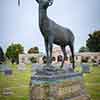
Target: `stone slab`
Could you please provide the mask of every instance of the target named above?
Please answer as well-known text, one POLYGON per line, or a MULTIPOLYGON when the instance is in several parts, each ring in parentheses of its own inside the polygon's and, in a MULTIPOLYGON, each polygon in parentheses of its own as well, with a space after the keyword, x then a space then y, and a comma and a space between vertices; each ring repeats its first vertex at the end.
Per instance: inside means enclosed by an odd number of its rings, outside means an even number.
POLYGON ((56 74, 51 74, 51 76, 47 75, 41 75, 37 74, 31 77, 30 86, 30 100, 90 100, 85 91, 83 83, 83 78, 82 74, 78 73, 74 73, 74 72, 72 73, 65 73, 54 75, 56 74))

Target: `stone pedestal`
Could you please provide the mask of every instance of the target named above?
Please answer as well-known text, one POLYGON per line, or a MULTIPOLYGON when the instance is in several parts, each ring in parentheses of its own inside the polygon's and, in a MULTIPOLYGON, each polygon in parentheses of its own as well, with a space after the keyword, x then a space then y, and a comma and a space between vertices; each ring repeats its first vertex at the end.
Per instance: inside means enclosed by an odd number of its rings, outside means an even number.
POLYGON ((58 73, 61 73, 59 74, 53 74, 53 71, 51 75, 49 74, 45 74, 45 72, 41 74, 39 72, 37 75, 37 73, 31 77, 30 88, 30 100, 90 100, 86 93, 86 92, 84 88, 83 82, 83 78, 81 73, 73 73, 75 72, 66 73, 63 71, 58 73))

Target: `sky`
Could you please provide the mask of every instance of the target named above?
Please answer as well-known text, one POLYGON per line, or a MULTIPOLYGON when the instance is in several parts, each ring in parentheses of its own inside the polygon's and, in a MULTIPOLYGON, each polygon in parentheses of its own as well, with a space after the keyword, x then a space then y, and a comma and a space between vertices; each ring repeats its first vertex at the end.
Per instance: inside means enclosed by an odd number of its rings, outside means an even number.
MULTIPOLYGON (((38 5, 36 1, 34 0, 21 0, 21 4, 19 8, 19 5, 18 7, 17 0, 0 0, 0 45, 4 50, 12 43, 19 43, 23 45, 26 52, 29 48, 35 47, 33 46, 38 46, 41 52, 45 52, 44 41, 44 40, 40 32, 38 24, 38 5)), ((96 30, 100 30, 100 0, 54 0, 54 1, 53 5, 48 8, 48 16, 58 24, 70 29, 73 33, 75 36, 75 41, 74 46, 75 48, 75 52, 77 52, 81 46, 85 46, 86 42, 87 38, 88 40, 88 35, 89 33, 93 33, 96 30)))

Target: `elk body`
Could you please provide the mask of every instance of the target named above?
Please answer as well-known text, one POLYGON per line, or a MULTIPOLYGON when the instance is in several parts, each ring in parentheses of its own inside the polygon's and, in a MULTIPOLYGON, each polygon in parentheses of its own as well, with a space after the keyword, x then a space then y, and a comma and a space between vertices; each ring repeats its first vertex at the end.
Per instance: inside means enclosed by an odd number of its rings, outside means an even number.
POLYGON ((47 54, 47 64, 49 67, 52 62, 52 53, 53 43, 56 44, 60 46, 64 56, 64 58, 61 65, 61 69, 63 67, 64 61, 67 56, 67 54, 65 48, 68 44, 69 45, 72 55, 73 70, 75 66, 74 63, 74 45, 73 47, 74 41, 74 36, 72 32, 68 29, 61 26, 57 24, 49 18, 48 19, 47 12, 47 8, 53 4, 53 0, 35 0, 38 2, 39 6, 39 24, 40 30, 44 38, 46 52, 47 54))

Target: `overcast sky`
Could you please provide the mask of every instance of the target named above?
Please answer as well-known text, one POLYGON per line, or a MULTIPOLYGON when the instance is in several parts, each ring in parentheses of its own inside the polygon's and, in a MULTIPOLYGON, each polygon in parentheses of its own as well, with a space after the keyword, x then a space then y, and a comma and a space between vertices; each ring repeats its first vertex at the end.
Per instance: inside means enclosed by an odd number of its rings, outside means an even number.
MULTIPOLYGON (((41 51, 44 51, 44 43, 43 38, 39 30, 38 23, 38 5, 36 1, 34 0, 21 0, 21 4, 20 7, 18 7, 17 2, 17 0, 0 0, 0 46, 2 46, 4 50, 12 43, 21 43, 25 48, 25 50, 27 50, 32 47, 35 46, 39 46, 41 51)), ((86 41, 88 38, 88 34, 93 32, 96 30, 100 30, 100 0, 54 0, 54 2, 52 6, 48 8, 48 16, 57 23, 65 27, 67 27, 71 29, 75 36, 75 51, 79 51, 77 50, 82 46, 84 46, 86 41)))

